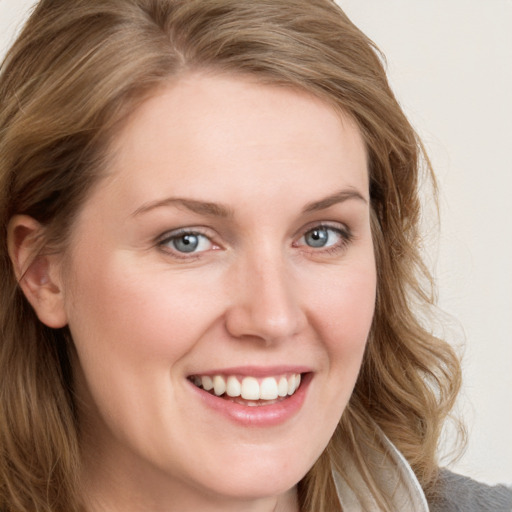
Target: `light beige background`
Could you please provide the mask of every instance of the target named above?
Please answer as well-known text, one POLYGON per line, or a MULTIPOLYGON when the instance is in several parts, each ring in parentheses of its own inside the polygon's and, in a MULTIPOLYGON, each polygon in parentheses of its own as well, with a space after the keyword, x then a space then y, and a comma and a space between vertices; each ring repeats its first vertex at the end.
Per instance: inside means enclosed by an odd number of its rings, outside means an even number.
MULTIPOLYGON (((433 242, 431 262, 438 281, 440 306, 458 320, 463 329, 452 321, 443 320, 446 332, 455 344, 466 343, 464 362, 465 383, 459 406, 468 426, 470 436, 467 452, 453 469, 490 483, 502 481, 512 482, 512 119, 512 0, 338 0, 341 5, 356 24, 371 37, 386 54, 391 82, 398 97, 427 146, 437 173, 441 190, 441 233, 438 244, 433 242)), ((0 0, 0 54, 4 53, 33 1, 29 0, 0 0)))

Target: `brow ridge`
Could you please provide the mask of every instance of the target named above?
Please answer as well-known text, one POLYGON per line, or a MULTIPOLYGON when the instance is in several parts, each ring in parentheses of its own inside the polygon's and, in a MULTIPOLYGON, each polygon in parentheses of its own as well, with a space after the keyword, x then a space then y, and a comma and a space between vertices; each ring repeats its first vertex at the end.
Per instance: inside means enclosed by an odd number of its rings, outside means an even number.
POLYGON ((232 210, 223 205, 217 203, 192 199, 176 197, 170 197, 163 199, 148 203, 143 205, 133 212, 132 216, 137 216, 157 208, 169 206, 183 207, 197 214, 224 218, 233 216, 232 210))
POLYGON ((347 190, 341 190, 322 199, 308 203, 303 210, 304 213, 309 213, 326 209, 336 204, 355 199, 363 202, 368 204, 368 201, 361 193, 354 189, 349 189, 347 190))
MULTIPOLYGON (((132 215, 137 216, 157 208, 173 206, 178 207, 183 207, 197 214, 225 218, 231 218, 235 215, 231 209, 223 205, 217 203, 186 198, 176 197, 170 197, 164 199, 151 202, 143 205, 135 210, 132 215)), ((336 204, 355 199, 367 203, 367 199, 354 188, 349 190, 342 190, 328 196, 319 200, 308 203, 303 209, 303 213, 309 213, 326 209, 336 204)))

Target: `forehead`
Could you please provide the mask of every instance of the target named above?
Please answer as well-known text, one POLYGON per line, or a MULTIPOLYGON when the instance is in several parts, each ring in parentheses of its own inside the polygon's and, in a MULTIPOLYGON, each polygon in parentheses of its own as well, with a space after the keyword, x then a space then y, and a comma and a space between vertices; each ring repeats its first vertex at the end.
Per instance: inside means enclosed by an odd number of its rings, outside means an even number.
POLYGON ((367 191, 368 183, 365 145, 357 125, 351 118, 323 101, 303 91, 259 83, 246 77, 224 76, 194 73, 185 76, 161 89, 134 112, 115 140, 110 174, 116 181, 135 180, 137 191, 153 196, 163 193, 162 187, 179 188, 180 193, 195 195, 199 186, 207 189, 217 183, 228 185, 231 193, 236 186, 243 188, 251 187, 255 193, 271 181, 276 190, 295 180, 307 181, 310 193, 315 195, 315 183, 322 190, 322 182, 335 177, 339 187, 352 186, 367 191))

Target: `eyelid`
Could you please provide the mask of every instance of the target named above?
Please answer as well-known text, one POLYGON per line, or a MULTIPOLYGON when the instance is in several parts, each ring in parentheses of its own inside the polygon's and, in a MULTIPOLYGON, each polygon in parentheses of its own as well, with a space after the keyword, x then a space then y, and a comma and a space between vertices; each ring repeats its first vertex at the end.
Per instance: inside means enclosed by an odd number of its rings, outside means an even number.
POLYGON ((191 235, 201 235, 211 239, 211 236, 205 229, 200 227, 193 226, 191 227, 182 227, 175 229, 169 230, 163 233, 156 238, 156 244, 161 243, 177 237, 190 234, 191 235))
POLYGON ((209 250, 217 250, 221 245, 215 242, 213 233, 209 230, 202 227, 194 226, 190 227, 182 227, 172 230, 167 231, 158 237, 155 242, 155 245, 167 254, 178 259, 189 259, 197 258, 204 253, 209 251, 207 250, 187 253, 178 251, 167 245, 174 239, 180 238, 185 235, 192 235, 206 237, 212 246, 209 250))
POLYGON ((344 224, 337 222, 325 222, 325 221, 310 224, 301 229, 300 236, 297 236, 293 245, 301 249, 304 249, 308 252, 316 254, 329 253, 335 253, 346 248, 346 247, 353 239, 353 235, 350 229, 344 224), (341 239, 339 243, 324 247, 319 247, 317 248, 309 246, 304 243, 299 243, 306 235, 316 229, 320 229, 331 230, 337 232, 341 239))
MULTIPOLYGON (((178 259, 183 259, 190 260, 196 258, 212 250, 217 250, 222 248, 221 244, 215 241, 216 235, 209 229, 199 226, 189 226, 167 231, 156 238, 155 245, 166 254, 178 259), (208 249, 190 253, 182 252, 173 248, 169 245, 172 240, 185 235, 198 235, 206 238, 212 246, 208 249)), ((343 223, 331 221, 321 221, 319 222, 312 222, 300 229, 294 236, 293 246, 310 253, 320 254, 325 253, 335 253, 345 248, 353 240, 353 235, 350 229, 343 223), (301 242, 307 234, 316 229, 322 229, 335 231, 340 238, 340 242, 324 247, 313 247, 301 242)))
POLYGON ((352 232, 350 228, 345 224, 340 222, 330 221, 318 221, 316 222, 312 222, 300 228, 294 235, 294 239, 298 239, 302 238, 305 234, 315 229, 331 229, 339 232, 344 234, 349 237, 352 237, 352 232))

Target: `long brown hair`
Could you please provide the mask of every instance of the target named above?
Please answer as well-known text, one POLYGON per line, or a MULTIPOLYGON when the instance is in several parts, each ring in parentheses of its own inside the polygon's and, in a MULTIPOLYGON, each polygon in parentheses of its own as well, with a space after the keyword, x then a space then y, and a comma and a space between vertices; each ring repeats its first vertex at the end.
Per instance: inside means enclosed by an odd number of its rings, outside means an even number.
POLYGON ((108 165, 108 147, 122 121, 158 87, 188 70, 207 68, 230 74, 251 74, 262 82, 305 90, 354 118, 364 137, 369 158, 372 225, 378 272, 378 286, 375 316, 361 371, 352 397, 326 450, 298 487, 302 511, 339 511, 331 474, 333 466, 343 473, 338 454, 348 452, 383 510, 391 510, 390 499, 378 485, 362 451, 365 445, 383 451, 374 433, 378 426, 406 457, 428 495, 437 472, 436 453, 441 427, 453 404, 461 380, 458 359, 448 344, 432 335, 415 316, 415 304, 433 305, 430 277, 420 257, 418 182, 422 174, 433 180, 431 169, 416 135, 391 92, 378 50, 332 0, 41 0, 2 65, 0 80, 0 219, 2 232, 0 259, 0 510, 8 511, 80 511, 78 472, 80 467, 79 430, 75 415, 70 357, 73 346, 67 329, 49 329, 38 320, 18 285, 7 250, 7 224, 14 214, 28 214, 44 227, 40 250, 57 250, 64 247, 77 210, 108 165))

